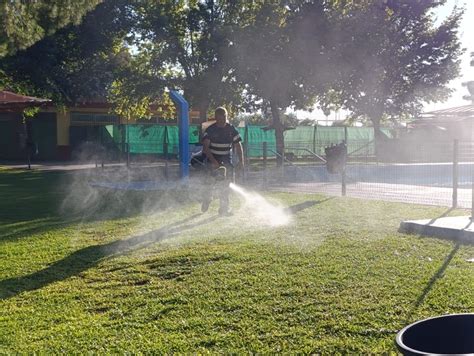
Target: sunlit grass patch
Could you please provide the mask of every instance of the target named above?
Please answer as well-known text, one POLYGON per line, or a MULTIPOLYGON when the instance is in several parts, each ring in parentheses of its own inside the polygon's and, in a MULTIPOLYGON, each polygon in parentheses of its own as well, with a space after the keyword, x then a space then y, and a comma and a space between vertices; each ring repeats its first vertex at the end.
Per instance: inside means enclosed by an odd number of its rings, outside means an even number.
POLYGON ((32 197, 30 204, 19 207, 10 200, 0 200, 0 346, 0 352, 77 353, 86 352, 242 352, 385 353, 394 351, 394 335, 402 326, 423 317, 447 313, 473 311, 474 266, 468 259, 474 257, 474 247, 433 239, 397 233, 400 220, 440 216, 446 209, 300 194, 270 193, 263 194, 270 201, 277 201, 292 213, 292 223, 277 227, 261 224, 237 198, 233 199, 234 216, 218 218, 216 201, 207 213, 201 215, 198 201, 184 200, 171 206, 148 210, 128 210, 125 215, 101 216, 99 211, 86 217, 60 215, 57 208, 64 194, 63 177, 34 173, 39 179, 36 185, 26 183, 27 176, 1 172, 0 183, 12 185, 11 197, 32 197))

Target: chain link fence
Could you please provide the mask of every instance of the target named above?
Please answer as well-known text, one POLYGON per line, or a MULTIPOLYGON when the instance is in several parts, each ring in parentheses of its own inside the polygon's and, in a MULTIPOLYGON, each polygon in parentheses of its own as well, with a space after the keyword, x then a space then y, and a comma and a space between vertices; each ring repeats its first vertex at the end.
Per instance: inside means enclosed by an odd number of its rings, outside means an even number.
MULTIPOLYGON (((322 193, 332 195, 344 195, 361 198, 465 208, 472 208, 472 185, 474 173, 474 142, 446 140, 442 141, 391 138, 376 145, 371 130, 353 130, 346 128, 303 127, 286 132, 284 155, 277 154, 273 131, 250 126, 241 128, 246 158, 246 170, 241 183, 257 188, 293 192, 322 193), (345 142, 347 153, 342 166, 335 170, 328 163, 328 150, 339 142, 345 142), (277 161, 284 161, 278 166, 277 161)), ((136 125, 121 131, 119 127, 106 127, 99 142, 86 143, 81 154, 102 167, 118 164, 137 170, 151 168, 157 178, 171 180, 179 178, 177 131, 176 127, 142 126, 136 125)), ((196 142, 189 151, 199 151, 198 128, 193 128, 190 142, 196 142)))
POLYGON ((472 208, 472 186, 474 178, 474 142, 443 141, 437 142, 407 142, 390 140, 390 143, 377 148, 379 154, 375 154, 374 142, 353 142, 347 149, 346 164, 336 172, 328 171, 327 156, 305 149, 298 154, 299 145, 286 145, 283 160, 284 164, 278 168, 275 159, 266 157, 267 148, 262 144, 262 158, 258 161, 250 162, 247 167, 247 175, 249 184, 271 190, 295 192, 320 193, 339 196, 344 195, 360 198, 465 208, 472 208))

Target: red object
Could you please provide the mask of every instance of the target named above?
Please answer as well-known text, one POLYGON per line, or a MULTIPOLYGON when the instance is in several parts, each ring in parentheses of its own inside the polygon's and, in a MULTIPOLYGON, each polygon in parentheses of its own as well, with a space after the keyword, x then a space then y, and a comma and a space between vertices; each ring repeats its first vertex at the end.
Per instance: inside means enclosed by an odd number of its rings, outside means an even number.
POLYGON ((0 91, 0 110, 5 111, 15 111, 22 110, 29 107, 35 107, 44 105, 51 102, 51 100, 39 98, 17 94, 7 91, 0 91))

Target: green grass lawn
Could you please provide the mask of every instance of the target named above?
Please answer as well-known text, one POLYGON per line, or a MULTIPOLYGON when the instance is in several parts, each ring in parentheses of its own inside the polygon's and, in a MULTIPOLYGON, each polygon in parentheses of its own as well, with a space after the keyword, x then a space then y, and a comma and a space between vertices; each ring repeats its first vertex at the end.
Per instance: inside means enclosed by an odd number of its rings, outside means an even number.
POLYGON ((71 174, 0 170, 0 353, 25 352, 49 353, 116 352, 206 352, 369 353, 395 352, 394 337, 399 328, 420 318, 454 312, 472 312, 474 308, 474 263, 467 260, 474 257, 474 247, 437 239, 397 233, 401 219, 438 217, 447 209, 304 194, 267 193, 266 198, 279 202, 293 211, 293 222, 283 227, 266 227, 255 217, 251 208, 238 209, 240 203, 235 200, 236 215, 218 219, 216 202, 206 214, 200 214, 198 203, 170 195, 138 198, 129 196, 90 198, 71 174), (83 194, 70 196, 70 183, 83 194), (74 209, 74 202, 84 209, 74 209), (130 201, 132 208, 124 209, 130 201))

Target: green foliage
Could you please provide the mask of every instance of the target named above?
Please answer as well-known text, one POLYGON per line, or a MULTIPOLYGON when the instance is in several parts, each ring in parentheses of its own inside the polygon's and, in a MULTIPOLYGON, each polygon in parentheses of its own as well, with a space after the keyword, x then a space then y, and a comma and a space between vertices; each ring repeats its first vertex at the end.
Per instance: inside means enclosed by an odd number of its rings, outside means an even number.
POLYGON ((378 131, 382 117, 395 120, 404 115, 416 115, 421 109, 424 102, 431 102, 446 99, 451 91, 446 85, 459 74, 459 57, 462 52, 458 35, 458 31, 462 10, 455 8, 450 16, 440 25, 435 25, 435 19, 432 11, 444 2, 435 0, 425 1, 367 1, 356 6, 352 4, 344 11, 336 16, 339 26, 334 29, 339 31, 340 41, 334 43, 335 49, 338 79, 333 86, 339 97, 328 98, 327 102, 334 102, 350 111, 357 117, 369 117, 378 131))
POLYGON ((160 73, 165 69, 169 87, 183 89, 185 96, 193 108, 199 109, 204 115, 210 107, 221 105, 234 106, 239 103, 239 87, 230 73, 226 54, 230 45, 229 34, 235 15, 240 9, 240 1, 233 2, 223 1, 141 1, 136 8, 137 20, 136 32, 138 33, 137 45, 140 51, 147 54, 150 68, 154 71, 160 73))
MULTIPOLYGON (((249 125, 268 126, 272 125, 272 118, 270 114, 265 115, 261 113, 257 113, 249 114, 243 113, 234 117, 230 120, 233 125, 239 125, 241 121, 246 123, 245 124, 249 125)), ((285 127, 295 127, 304 124, 298 120, 295 113, 282 114, 282 122, 285 127)))
POLYGON ((133 118, 148 118, 152 115, 149 110, 150 104, 150 100, 148 96, 137 98, 129 93, 123 82, 115 80, 112 84, 109 96, 109 101, 114 104, 114 112, 120 116, 125 118, 129 120, 133 118))
POLYGON ((452 242, 397 233, 400 220, 440 216, 446 209, 440 208, 339 198, 330 199, 312 194, 267 193, 267 198, 279 201, 285 206, 298 206, 313 202, 320 202, 294 213, 294 224, 278 228, 264 228, 243 212, 225 220, 214 217, 217 208, 212 206, 209 215, 196 214, 199 204, 186 203, 164 210, 146 210, 107 218, 107 211, 126 204, 105 205, 74 220, 58 215, 56 208, 68 192, 70 173, 5 171, 0 168, 0 185, 4 188, 0 202, 0 316, 2 321, 0 353, 102 353, 201 353, 224 354, 230 353, 395 354, 394 338, 397 331, 411 322, 439 314, 469 312, 474 308, 472 263, 467 261, 474 253, 473 245, 455 246, 452 242), (17 201, 28 201, 27 207, 17 201))
POLYGON ((231 117, 229 121, 234 125, 237 126, 242 122, 243 122, 247 125, 268 125, 270 122, 269 118, 260 113, 256 113, 250 114, 242 113, 238 115, 237 116, 231 117))
POLYGON ((40 1, 18 1, 0 0, 0 58, 7 55, 11 55, 18 51, 29 47, 46 36, 53 34, 55 31, 70 24, 79 24, 84 15, 95 8, 102 0, 76 0, 72 1, 68 0, 40 1))
POLYGON ((326 35, 329 31, 328 22, 326 14, 325 3, 314 3, 303 1, 281 1, 263 2, 255 2, 259 5, 252 10, 252 15, 246 20, 247 26, 241 26, 234 31, 232 53, 237 81, 245 88, 247 109, 252 111, 258 108, 271 109, 272 119, 272 125, 275 129, 276 149, 279 154, 277 161, 281 164, 284 150, 284 143, 283 132, 286 126, 282 119, 282 113, 289 107, 300 109, 313 106, 317 97, 327 89, 328 72, 322 64, 330 62, 325 49, 326 35))
MULTIPOLYGON (((457 8, 441 25, 436 25, 432 10, 445 3, 437 0, 421 1, 341 1, 277 0, 273 1, 175 0, 106 1, 95 7, 99 0, 68 2, 57 0, 53 2, 0 2, 5 11, 0 15, 6 32, 0 32, 0 57, 10 54, 0 59, 0 87, 12 88, 16 91, 54 99, 58 104, 73 103, 90 98, 108 99, 114 103, 116 112, 127 117, 149 117, 146 106, 158 102, 167 89, 182 89, 192 108, 200 110, 203 116, 215 106, 224 105, 236 113, 241 109, 251 112, 270 109, 277 139, 277 151, 283 152, 284 113, 287 108, 300 109, 311 107, 316 103, 326 112, 342 108, 349 110, 355 118, 369 118, 378 131, 381 120, 396 121, 417 113, 424 102, 443 100, 451 93, 445 84, 459 74, 459 56, 462 52, 457 34, 462 11, 457 8), (13 30, 15 14, 25 14, 21 21, 28 28, 13 30), (78 22, 86 12, 94 7, 79 26, 65 25, 78 22), (16 48, 27 48, 22 51, 16 52, 16 48)), ((165 111, 169 106, 164 98, 165 111)))
POLYGON ((23 114, 24 118, 31 118, 35 116, 39 111, 39 107, 31 107, 23 110, 23 114))
POLYGON ((12 83, 15 91, 53 99, 56 104, 69 104, 90 99, 99 100, 107 95, 107 90, 115 76, 114 72, 119 68, 127 63, 129 56, 123 43, 130 30, 130 13, 125 1, 106 1, 87 14, 80 25, 76 26, 71 25, 57 31, 52 35, 44 38, 28 48, 13 55, 0 59, 0 71, 4 73, 2 84, 9 89, 12 83))
POLYGON ((131 82, 129 77, 123 81, 116 80, 112 83, 108 98, 108 102, 113 103, 113 112, 122 117, 126 118, 127 120, 134 119, 150 119, 152 115, 156 116, 157 115, 162 118, 169 118, 176 117, 176 114, 174 106, 168 93, 161 92, 161 95, 155 97, 149 92, 138 93, 137 90, 136 82, 131 82))

